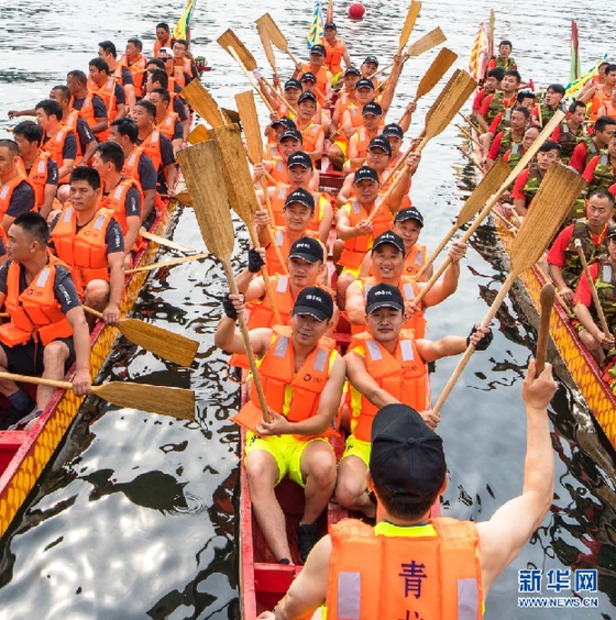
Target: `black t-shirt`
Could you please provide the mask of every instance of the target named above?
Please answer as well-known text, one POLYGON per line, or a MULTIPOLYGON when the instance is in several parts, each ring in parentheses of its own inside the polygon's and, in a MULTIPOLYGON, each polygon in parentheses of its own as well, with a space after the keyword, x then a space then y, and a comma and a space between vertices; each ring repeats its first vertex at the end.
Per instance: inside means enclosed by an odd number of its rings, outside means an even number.
POLYGON ((0 236, 0 256, 2 256, 6 255, 6 248, 4 242, 0 236))
POLYGON ((165 136, 161 134, 160 139, 160 147, 162 159, 162 166, 165 167, 171 164, 175 164, 175 156, 173 151, 173 147, 170 140, 165 136))
MULTIPOLYGON (((77 140, 75 136, 71 131, 66 136, 63 147, 62 154, 62 160, 70 159, 75 160, 77 156, 77 140)), ((46 142, 48 142, 50 138, 46 138, 46 142)))
MULTIPOLYGON (((70 272, 64 267, 60 265, 56 265, 56 274, 54 286, 54 295, 61 307, 63 313, 65 314, 73 308, 80 307, 81 303, 77 294, 70 272)), ((7 294, 7 282, 8 268, 12 261, 8 260, 0 269, 0 293, 7 294)), ((20 278, 19 295, 26 289, 28 285, 26 281, 26 274, 24 266, 20 264, 20 278)))
POLYGON ((130 85, 134 85, 134 81, 132 75, 130 71, 127 67, 123 66, 121 68, 121 73, 123 86, 130 85))
POLYGON ((176 118, 174 125, 174 131, 172 136, 172 140, 181 139, 183 139, 184 133, 183 126, 180 120, 176 118))
POLYGON ((186 121, 188 118, 186 111, 185 105, 182 99, 177 96, 173 98, 173 111, 178 114, 180 121, 186 121))
MULTIPOLYGON (((46 184, 51 185, 58 185, 58 167, 56 162, 50 157, 47 160, 47 177, 46 184)), ((28 168, 26 173, 30 173, 31 169, 32 168, 28 168)))
MULTIPOLYGON (((112 219, 106 231, 105 240, 107 247, 107 255, 119 252, 124 252, 124 242, 121 228, 118 222, 114 219, 112 219)), ((58 221, 62 214, 60 213, 55 217, 50 226, 50 233, 53 231, 58 221)), ((53 239, 50 238, 48 245, 54 251, 53 239)), ((76 227, 77 232, 87 224, 76 227)))
MULTIPOLYGON (((105 104, 102 98, 96 94, 92 94, 92 104, 95 118, 107 118, 107 109, 105 104)), ((85 99, 86 98, 80 99, 75 98, 73 102, 73 108, 78 111, 82 109, 85 99)))
POLYGON ((141 197, 139 192, 135 186, 133 185, 128 191, 126 195, 125 202, 125 212, 126 216, 141 216, 141 197))
POLYGON ((6 212, 6 215, 16 218, 22 214, 30 211, 34 208, 35 202, 35 196, 34 191, 30 185, 24 181, 21 181, 13 190, 8 208, 6 212))
POLYGON ((122 86, 116 82, 114 88, 114 93, 116 100, 116 105, 121 105, 126 103, 126 98, 124 90, 122 86))
POLYGON ((156 188, 157 178, 157 174, 152 161, 147 155, 143 154, 142 153, 138 166, 139 181, 143 191, 151 190, 156 188))
POLYGON ((77 120, 77 134, 79 139, 79 143, 82 153, 84 153, 90 143, 96 140, 87 122, 83 118, 79 117, 77 120))

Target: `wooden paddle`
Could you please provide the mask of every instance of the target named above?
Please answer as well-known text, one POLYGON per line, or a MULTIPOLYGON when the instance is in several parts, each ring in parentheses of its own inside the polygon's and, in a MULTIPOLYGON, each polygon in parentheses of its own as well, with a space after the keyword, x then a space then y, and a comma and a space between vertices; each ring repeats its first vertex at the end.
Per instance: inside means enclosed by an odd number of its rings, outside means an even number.
POLYGON ((187 253, 193 253, 197 251, 194 248, 184 245, 166 238, 147 231, 143 229, 139 229, 139 233, 142 237, 159 245, 187 253))
MULTIPOLYGON (((514 240, 511 252, 511 269, 502 287, 481 324, 482 327, 488 327, 503 302, 505 297, 518 276, 525 270, 533 266, 540 258, 546 247, 550 243, 585 184, 584 180, 575 172, 559 164, 553 164, 546 174, 518 234, 514 240)), ((440 396, 433 410, 439 412, 473 353, 476 347, 471 342, 440 396)))
POLYGON ((214 127, 228 122, 218 105, 199 80, 192 80, 182 91, 180 95, 210 126, 214 127))
MULTIPOLYGON (((121 318, 117 326, 122 335, 135 344, 147 350, 180 366, 191 366, 199 345, 197 341, 163 328, 135 318, 121 318)), ((101 319, 105 318, 102 313, 94 309, 84 305, 83 310, 101 319)))
POLYGON ((274 74, 277 74, 276 61, 274 52, 272 48, 272 45, 268 31, 264 23, 257 20, 256 23, 257 31, 259 35, 265 55, 271 67, 274 74))
MULTIPOLYGON (((91 393, 111 403, 120 407, 156 413, 181 419, 194 420, 195 395, 192 390, 124 381, 113 381, 97 386, 91 386, 91 393)), ((73 389, 72 383, 68 381, 62 381, 5 372, 0 372, 0 378, 18 382, 49 386, 64 390, 73 389)))
POLYGON ((187 139, 188 144, 195 144, 207 140, 208 138, 207 128, 202 124, 197 124, 192 131, 188 134, 187 139))
MULTIPOLYGON (((563 112, 557 111, 553 117, 514 168, 500 186, 489 198, 471 225, 466 231, 460 241, 464 243, 467 242, 491 211, 501 196, 530 162, 542 144, 551 137, 552 132, 565 116, 563 112)), ((452 261, 448 256, 443 263, 421 290, 416 299, 416 303, 422 300, 429 290, 444 272, 452 261)), ((481 193, 476 200, 480 202, 479 197, 489 196, 489 191, 492 185, 496 186, 497 176, 491 177, 489 173, 485 176, 492 180, 484 185, 481 193)), ((432 263, 438 252, 434 252, 430 259, 432 263)), ((441 242, 439 248, 445 247, 441 242)), ((468 206, 469 212, 472 207, 468 206)), ((463 213, 465 218, 467 213, 463 213)))
POLYGON ((540 375, 545 366, 548 342, 551 313, 553 308, 555 297, 555 290, 552 284, 548 282, 542 288, 540 292, 540 319, 535 359, 536 359, 535 372, 536 377, 540 375))
POLYGON ((414 0, 412 1, 407 12, 406 18, 399 39, 398 54, 401 54, 409 39, 412 32, 421 7, 421 2, 414 0))
POLYGON ((195 260, 200 260, 210 256, 208 252, 197 254, 155 263, 148 265, 127 270, 125 270, 125 274, 129 274, 150 271, 162 268, 169 267, 195 260))
POLYGON ((583 249, 582 244, 580 239, 575 239, 574 245, 580 259, 591 293, 596 312, 599 319, 602 331, 607 337, 611 334, 596 288, 593 281, 583 249))
MULTIPOLYGON (((185 149, 178 152, 177 156, 187 183, 187 187, 193 198, 194 209, 204 241, 210 252, 221 262, 226 275, 231 293, 237 295, 238 291, 230 261, 234 244, 234 231, 229 209, 219 148, 217 141, 207 141, 185 149)), ((255 358, 243 313, 239 313, 238 320, 254 382, 265 421, 271 421, 264 395, 255 358)))
POLYGON ((420 81, 417 90, 415 97, 415 102, 432 90, 459 56, 447 48, 442 48, 420 81))
POLYGON ((271 42, 280 50, 286 53, 293 62, 296 68, 301 68, 301 64, 289 49, 289 45, 287 40, 269 13, 266 13, 255 21, 264 25, 269 35, 271 42))
MULTIPOLYGON (((432 114, 428 113, 426 117, 426 123, 423 133, 424 137, 414 151, 419 154, 431 138, 441 133, 446 127, 476 87, 476 81, 466 71, 460 71, 456 79, 445 87, 447 90, 439 102, 436 109, 431 108, 432 114)), ((398 175, 369 216, 367 221, 372 221, 380 209, 387 201, 394 190, 401 181, 403 175, 398 175)), ((412 145, 403 155, 391 173, 390 178, 400 169, 412 151, 412 145)))

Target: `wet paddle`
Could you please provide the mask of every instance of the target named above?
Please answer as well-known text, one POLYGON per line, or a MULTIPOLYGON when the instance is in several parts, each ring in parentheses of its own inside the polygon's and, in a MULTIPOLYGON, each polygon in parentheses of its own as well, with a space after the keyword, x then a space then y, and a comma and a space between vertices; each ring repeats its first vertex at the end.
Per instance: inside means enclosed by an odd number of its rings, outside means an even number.
MULTIPOLYGON (((209 251, 221 262, 227 278, 230 290, 234 294, 238 294, 236 283, 230 260, 232 255, 235 237, 226 190, 222 166, 222 158, 217 141, 210 140, 180 151, 177 155, 190 193, 193 199, 194 209, 203 238, 209 251)), ((270 419, 248 331, 243 313, 239 313, 238 320, 254 382, 265 422, 270 419)))
MULTIPOLYGON (((114 381, 91 387, 91 393, 119 407, 156 413, 182 419, 193 420, 195 401, 194 391, 185 389, 123 381, 114 381)), ((18 382, 49 386, 66 390, 73 389, 72 382, 55 380, 4 372, 0 372, 0 379, 6 379, 18 382)))
MULTIPOLYGON (((121 318, 117 326, 122 335, 135 344, 161 357, 181 366, 191 366, 199 345, 197 341, 163 328, 135 318, 121 318)), ((83 310, 103 320, 103 313, 84 305, 83 310)))
POLYGON ((142 237, 159 245, 180 251, 186 253, 194 253, 197 251, 195 249, 147 231, 141 228, 139 232, 142 237))
POLYGON ((590 273, 589 267, 583 250, 582 244, 580 239, 575 239, 574 245, 583 267, 584 273, 586 277, 595 307, 603 333, 608 337, 611 333, 611 332, 607 323, 606 319, 594 282, 590 273))
MULTIPOLYGON (((510 272, 481 324, 482 327, 488 327, 518 276, 525 270, 535 265, 558 230, 585 184, 584 180, 575 172, 559 164, 553 164, 546 174, 518 234, 514 240, 510 256, 511 264, 510 272)), ((471 342, 432 410, 439 412, 473 353, 476 347, 471 342)))
POLYGON ((548 282, 542 288, 540 292, 540 319, 535 358, 536 360, 536 367, 535 377, 539 376, 545 367, 551 315, 555 298, 555 290, 552 284, 548 282))
POLYGON ((125 270, 125 274, 129 274, 150 271, 162 268, 169 267, 195 260, 200 260, 209 256, 209 252, 204 253, 202 253, 169 260, 127 270, 125 270))
POLYGON ((414 28, 415 23, 422 5, 422 3, 415 0, 413 0, 409 6, 406 17, 399 39, 398 54, 401 54, 407 43, 414 28))
MULTIPOLYGON (((498 201, 500 197, 507 189, 515 179, 531 161, 543 142, 550 138, 551 134, 564 117, 564 113, 558 111, 542 131, 538 137, 524 154, 518 163, 498 188, 496 187, 497 181, 497 174, 490 178, 490 172, 485 176, 491 180, 484 185, 480 184, 477 188, 482 187, 482 193, 472 200, 475 201, 469 205, 465 204, 463 208, 463 218, 472 213, 484 198, 490 196, 487 201, 461 239, 461 242, 467 242, 491 211, 498 201), (491 197, 489 193, 491 186, 495 186, 491 197)), ((426 284, 417 297, 416 302, 420 301, 449 266, 451 260, 448 256, 443 263, 426 284)), ((447 240, 438 246, 442 249, 456 231, 452 230, 447 240)), ((436 257, 438 252, 434 252, 430 259, 430 264, 436 257)))

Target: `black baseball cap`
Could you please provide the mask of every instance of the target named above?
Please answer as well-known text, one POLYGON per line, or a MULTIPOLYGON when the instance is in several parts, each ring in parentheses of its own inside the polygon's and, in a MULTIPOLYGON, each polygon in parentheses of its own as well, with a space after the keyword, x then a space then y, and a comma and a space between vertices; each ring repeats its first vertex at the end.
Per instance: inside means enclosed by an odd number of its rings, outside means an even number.
POLYGON ((382 135, 386 137, 397 137, 400 139, 404 139, 404 132, 400 126, 396 123, 388 123, 383 129, 382 135))
POLYGON ((302 188, 298 188, 292 192, 286 197, 285 202, 285 208, 291 204, 298 203, 308 207, 314 212, 315 207, 315 203, 314 198, 310 192, 302 188))
POLYGON ((369 88, 375 91, 375 87, 372 81, 366 78, 362 78, 357 82, 356 86, 356 90, 358 90, 362 88, 369 88))
POLYGON ((314 54, 316 53, 325 56, 326 53, 325 48, 322 44, 316 44, 311 47, 310 54, 314 54))
POLYGON ((606 238, 608 240, 616 240, 616 228, 613 229, 607 233, 606 238))
POLYGON ((388 501, 401 504, 417 504, 435 499, 442 486, 445 479, 447 468, 441 437, 428 427, 417 411, 400 403, 387 405, 378 411, 373 421, 371 433, 371 451, 369 465, 369 471, 379 491, 387 496, 388 501))
POLYGON ((344 75, 345 76, 352 74, 360 76, 361 72, 357 67, 351 66, 345 70, 344 75))
POLYGON ((279 142, 281 142, 288 138, 292 138, 297 141, 303 142, 302 134, 296 129, 289 129, 281 134, 279 138, 279 142))
POLYGON ((324 25, 324 29, 333 28, 331 29, 337 30, 337 27, 335 23, 333 22, 326 22, 324 25))
POLYGON ((300 292, 297 298, 292 311, 292 316, 299 315, 311 315, 319 321, 330 320, 333 314, 333 300, 330 294, 322 288, 316 287, 307 287, 300 292))
POLYGON ((294 165, 299 165, 305 168, 313 168, 312 160, 308 154, 302 151, 298 151, 288 156, 287 162, 287 168, 288 168, 294 165))
POLYGON ((367 179, 379 182, 378 174, 376 170, 368 166, 364 165, 357 170, 354 174, 354 178, 353 183, 356 184, 363 180, 367 179))
POLYGON ((364 61, 363 65, 364 64, 369 63, 375 64, 378 68, 379 63, 377 57, 374 55, 368 55, 364 61))
POLYGON ((311 72, 304 72, 300 77, 300 82, 309 81, 311 81, 316 84, 316 76, 311 72))
POLYGON ((298 104, 299 104, 306 100, 310 100, 316 103, 317 99, 316 95, 312 92, 308 91, 304 91, 299 97, 298 100, 298 104))
POLYGON ((378 246, 385 244, 389 244, 393 245, 403 254, 405 254, 405 250, 404 241, 401 236, 391 230, 387 230, 376 237, 373 242, 372 251, 376 250, 378 246))
POLYGON ((371 139, 366 150, 370 150, 374 148, 378 148, 384 151, 391 156, 392 152, 391 146, 387 138, 380 136, 376 136, 371 139))
POLYGON ((405 307, 404 301, 398 288, 392 285, 384 283, 380 283, 370 288, 367 294, 366 305, 366 314, 370 314, 380 308, 386 307, 404 311, 405 307))
POLYGON ((292 130, 296 129, 296 125, 294 121, 287 117, 282 117, 270 123, 272 127, 276 127, 278 125, 282 125, 288 130, 292 130))
POLYGON ((421 213, 414 207, 410 207, 402 209, 397 213, 395 217, 394 222, 401 222, 410 220, 414 220, 418 222, 423 229, 424 223, 424 219, 421 213))
POLYGON ((294 88, 298 90, 302 90, 302 86, 300 81, 294 78, 290 78, 292 79, 287 80, 284 85, 284 90, 286 91, 287 89, 294 88))
POLYGON ((369 114, 379 115, 379 116, 383 114, 383 110, 381 105, 374 101, 370 101, 363 106, 362 112, 362 116, 369 114))
POLYGON ((295 241, 291 246, 289 258, 298 258, 310 263, 314 263, 318 261, 324 261, 324 256, 323 247, 317 239, 311 237, 305 236, 295 241))

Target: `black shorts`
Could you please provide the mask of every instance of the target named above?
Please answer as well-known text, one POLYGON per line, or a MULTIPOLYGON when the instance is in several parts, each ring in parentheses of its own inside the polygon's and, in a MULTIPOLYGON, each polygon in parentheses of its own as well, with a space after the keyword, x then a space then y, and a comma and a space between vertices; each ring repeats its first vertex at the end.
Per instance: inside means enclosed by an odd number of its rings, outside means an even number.
MULTIPOLYGON (((27 344, 10 347, 2 343, 0 345, 4 351, 8 361, 7 370, 13 373, 33 376, 42 374, 44 369, 43 360, 43 354, 44 348, 42 344, 30 340, 27 344)), ((54 341, 59 341, 65 343, 69 350, 69 355, 65 365, 65 373, 75 361, 75 352, 73 338, 59 338, 54 341)))

